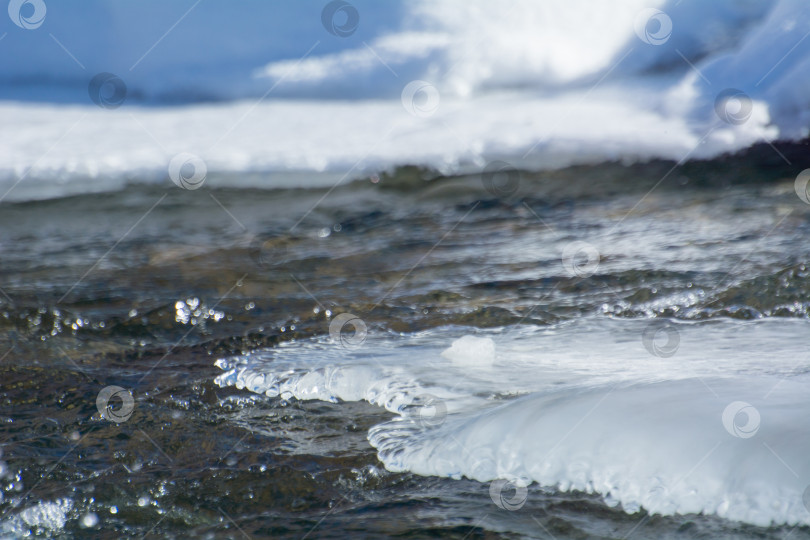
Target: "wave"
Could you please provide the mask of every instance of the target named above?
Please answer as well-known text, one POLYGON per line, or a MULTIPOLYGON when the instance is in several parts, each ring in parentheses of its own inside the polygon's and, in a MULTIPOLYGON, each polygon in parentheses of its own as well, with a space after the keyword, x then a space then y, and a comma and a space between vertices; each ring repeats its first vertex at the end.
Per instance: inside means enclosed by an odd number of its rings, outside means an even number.
POLYGON ((645 340, 650 322, 588 321, 547 329, 502 329, 459 338, 460 330, 450 328, 394 339, 336 335, 337 342, 322 340, 296 343, 216 362, 224 371, 215 382, 275 397, 334 401, 369 401, 397 414, 396 419, 372 427, 368 438, 388 470, 482 481, 506 480, 517 485, 531 484, 601 494, 605 502, 633 513, 643 508, 654 514, 711 514, 764 527, 773 524, 810 524, 807 493, 810 468, 805 457, 810 446, 810 433, 802 427, 807 414, 808 364, 798 349, 806 324, 744 323, 720 322, 709 325, 676 324, 677 343, 645 340), (776 347, 788 349, 776 359, 768 352, 776 347))

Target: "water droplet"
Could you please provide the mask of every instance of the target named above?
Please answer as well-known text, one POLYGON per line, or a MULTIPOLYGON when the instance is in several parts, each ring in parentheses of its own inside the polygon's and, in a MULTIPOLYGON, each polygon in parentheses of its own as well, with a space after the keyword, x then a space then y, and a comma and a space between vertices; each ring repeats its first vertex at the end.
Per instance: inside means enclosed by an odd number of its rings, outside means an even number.
POLYGON ((81 519, 81 526, 85 528, 90 528, 95 527, 98 523, 99 519, 97 515, 93 512, 87 512, 81 519))

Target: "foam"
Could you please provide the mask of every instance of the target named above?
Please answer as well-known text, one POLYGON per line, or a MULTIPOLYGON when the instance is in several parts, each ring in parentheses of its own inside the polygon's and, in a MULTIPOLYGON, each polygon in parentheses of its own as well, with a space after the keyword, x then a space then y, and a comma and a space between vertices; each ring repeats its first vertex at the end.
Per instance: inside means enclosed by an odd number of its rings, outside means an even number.
POLYGON ((21 537, 31 536, 33 531, 41 534, 46 531, 53 533, 61 531, 64 527, 73 509, 74 503, 71 499, 64 498, 51 501, 39 501, 35 504, 23 509, 14 515, 8 517, 0 522, 0 534, 21 537))
POLYGON ((129 182, 173 184, 167 172, 172 158, 185 151, 200 156, 207 168, 206 187, 310 188, 332 186, 403 164, 422 165, 446 173, 478 173, 491 158, 506 157, 516 166, 537 169, 621 159, 632 161, 660 157, 679 160, 687 156, 705 157, 747 146, 762 138, 771 139, 777 132, 764 121, 715 130, 710 139, 694 132, 681 120, 631 106, 605 88, 597 101, 584 93, 571 92, 555 99, 517 97, 513 95, 488 95, 472 100, 443 100, 439 109, 428 119, 410 115, 399 101, 361 102, 298 102, 234 103, 181 108, 103 110, 87 107, 60 108, 40 105, 0 104, 0 112, 7 121, 0 128, 0 196, 8 192, 4 200, 43 199, 77 193, 120 190, 129 182))
POLYGON ((452 343, 451 347, 442 352, 441 356, 461 365, 492 365, 495 360, 495 344, 492 339, 466 335, 456 340, 452 343))

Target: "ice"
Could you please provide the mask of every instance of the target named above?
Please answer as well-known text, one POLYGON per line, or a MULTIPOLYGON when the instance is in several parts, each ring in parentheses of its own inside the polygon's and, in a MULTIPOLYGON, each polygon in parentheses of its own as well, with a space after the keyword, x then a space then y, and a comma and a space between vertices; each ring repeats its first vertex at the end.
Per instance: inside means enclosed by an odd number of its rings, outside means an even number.
POLYGON ((480 336, 463 335, 463 329, 442 328, 397 340, 370 337, 361 349, 349 351, 323 339, 219 361, 218 385, 244 387, 266 395, 335 401, 367 400, 398 415, 394 420, 371 427, 368 438, 388 470, 474 480, 516 479, 562 490, 594 492, 632 512, 640 508, 663 515, 704 513, 763 526, 773 523, 810 524, 810 512, 802 500, 810 470, 806 456, 810 448, 810 433, 806 429, 809 362, 803 353, 807 323, 803 321, 718 322, 712 325, 676 324, 676 354, 663 354, 644 340, 648 321, 584 321, 558 328, 494 329, 480 336), (480 362, 491 358, 497 343, 498 363, 480 362))
POLYGON ((494 363, 495 359, 495 344, 493 340, 489 338, 483 338, 470 335, 466 335, 454 341, 451 347, 441 353, 442 357, 446 358, 460 365, 490 365, 494 363))

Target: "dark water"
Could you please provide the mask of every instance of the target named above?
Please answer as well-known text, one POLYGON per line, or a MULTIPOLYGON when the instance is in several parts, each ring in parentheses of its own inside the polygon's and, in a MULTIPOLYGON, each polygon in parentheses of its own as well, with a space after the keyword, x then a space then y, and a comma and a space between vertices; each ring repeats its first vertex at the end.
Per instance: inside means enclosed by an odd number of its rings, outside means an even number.
POLYGON ((762 528, 708 516, 655 516, 608 507, 599 496, 531 484, 525 506, 515 513, 494 506, 486 483, 386 472, 367 440, 368 429, 393 415, 368 403, 331 403, 266 397, 214 384, 217 359, 326 335, 332 313, 360 313, 371 332, 390 338, 443 327, 498 328, 513 325, 554 326, 585 319, 753 320, 763 318, 807 319, 810 314, 810 208, 795 195, 793 181, 802 164, 776 165, 756 157, 679 166, 663 162, 631 167, 612 164, 539 174, 521 173, 515 190, 507 183, 494 193, 483 188, 479 177, 441 178, 412 168, 331 190, 185 190, 134 184, 123 192, 0 206, 0 385, 0 472, 0 536, 227 538, 253 537, 632 538, 810 538, 810 529, 781 526, 762 528), (599 249, 599 268, 586 277, 566 273, 559 258, 566 245, 582 239, 599 249), (135 397, 131 417, 118 424, 101 417, 95 403, 100 390, 119 385, 135 397))

